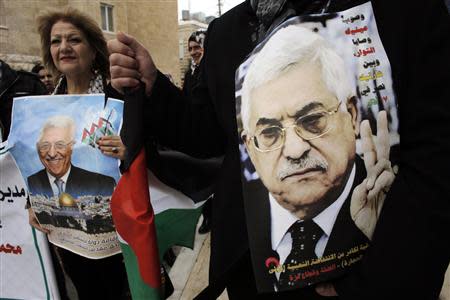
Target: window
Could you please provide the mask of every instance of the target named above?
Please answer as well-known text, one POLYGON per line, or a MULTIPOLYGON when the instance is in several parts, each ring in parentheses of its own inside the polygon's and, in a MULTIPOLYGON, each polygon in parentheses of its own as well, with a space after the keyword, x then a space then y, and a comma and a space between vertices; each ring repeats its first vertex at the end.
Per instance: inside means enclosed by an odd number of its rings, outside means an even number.
POLYGON ((4 1, 0 1, 0 30, 3 29, 7 29, 6 22, 6 17, 5 10, 6 10, 4 1))
POLYGON ((113 6, 111 5, 101 3, 100 5, 101 7, 101 13, 102 29, 105 31, 113 32, 114 31, 113 14, 113 6))

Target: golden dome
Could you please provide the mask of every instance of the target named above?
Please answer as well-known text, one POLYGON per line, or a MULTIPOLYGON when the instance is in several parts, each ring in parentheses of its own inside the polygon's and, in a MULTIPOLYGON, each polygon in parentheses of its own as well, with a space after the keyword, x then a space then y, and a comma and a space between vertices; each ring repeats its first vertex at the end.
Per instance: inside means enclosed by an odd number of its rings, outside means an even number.
POLYGON ((59 197, 59 202, 60 206, 71 207, 77 206, 75 201, 71 195, 67 193, 62 193, 59 197))

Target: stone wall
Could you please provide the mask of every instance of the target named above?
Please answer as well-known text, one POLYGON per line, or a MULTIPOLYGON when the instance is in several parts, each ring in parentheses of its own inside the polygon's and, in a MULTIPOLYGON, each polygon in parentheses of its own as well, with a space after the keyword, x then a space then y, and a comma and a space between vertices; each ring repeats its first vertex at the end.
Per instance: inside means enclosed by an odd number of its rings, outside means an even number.
MULTIPOLYGON (((68 6, 76 8, 88 14, 101 24, 100 3, 113 5, 114 27, 115 31, 123 31, 135 36, 151 53, 156 64, 163 73, 170 73, 177 84, 180 84, 177 6, 177 0, 130 0, 126 1, 110 0, 101 1, 97 0, 42 0, 24 1, 0 0, 0 57, 13 66, 29 70, 40 55, 40 41, 36 30, 35 17, 49 9, 62 9, 68 6)), ((105 39, 114 39, 115 32, 104 32, 105 39)))
POLYGON ((26 55, 14 54, 0 54, 0 59, 8 63, 13 69, 17 70, 21 70, 30 71, 34 65, 40 61, 41 57, 39 56, 26 55))

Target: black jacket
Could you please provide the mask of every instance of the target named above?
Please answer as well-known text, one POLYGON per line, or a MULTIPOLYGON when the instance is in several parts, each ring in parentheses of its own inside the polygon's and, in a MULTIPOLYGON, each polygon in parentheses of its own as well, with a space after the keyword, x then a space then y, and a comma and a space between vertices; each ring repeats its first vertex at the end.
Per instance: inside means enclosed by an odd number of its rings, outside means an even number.
MULTIPOLYGON (((244 198, 247 202, 247 217, 252 221, 248 225, 249 231, 255 233, 249 241, 251 248, 257 250, 252 255, 253 265, 257 274, 264 274, 257 283, 261 290, 272 290, 276 281, 275 274, 269 274, 265 264, 266 258, 278 255, 272 250, 271 231, 271 219, 269 198, 267 189, 263 185, 260 179, 245 183, 244 192, 244 198)), ((350 215, 350 210, 351 192, 341 208, 338 214, 324 251, 323 256, 334 254, 340 251, 350 249, 356 245, 363 245, 370 242, 368 239, 355 224, 350 215)), ((366 178, 366 172, 363 160, 357 157, 355 161, 356 173, 351 191, 366 178)), ((332 274, 332 277, 342 276, 342 274, 348 272, 349 269, 340 268, 332 274)), ((315 265, 311 269, 319 269, 321 266, 315 265)), ((305 282, 312 282, 316 279, 306 279, 305 282)), ((339 259, 333 261, 339 264, 339 259)), ((358 255, 363 252, 358 252, 358 255)))
POLYGON ((6 140, 9 134, 11 119, 11 115, 13 100, 14 97, 18 97, 34 95, 43 95, 47 94, 45 86, 39 79, 36 74, 24 71, 16 71, 11 69, 9 65, 2 61, 1 62, 1 73, 2 75, 0 81, 0 131, 3 130, 3 140, 6 140))
MULTIPOLYGON (((116 182, 112 177, 89 171, 72 165, 70 173, 66 183, 65 192, 74 197, 86 195, 97 196, 99 195, 104 196, 111 196, 113 192, 116 182)), ((50 197, 54 195, 45 169, 43 169, 34 174, 30 175, 27 180, 30 193, 37 195, 44 195, 50 197)))
POLYGON ((185 74, 184 78, 183 89, 182 89, 185 96, 189 97, 192 93, 193 91, 200 82, 201 78, 200 77, 200 68, 197 66, 194 71, 193 73, 190 66, 185 74))
MULTIPOLYGON (((401 137, 399 172, 385 202, 373 239, 373 244, 366 254, 359 269, 335 283, 341 299, 436 299, 442 285, 444 273, 450 258, 450 244, 446 240, 450 226, 450 174, 445 167, 449 166, 450 134, 447 124, 450 118, 448 75, 443 74, 449 70, 450 30, 449 15, 442 1, 429 0, 417 1, 389 1, 373 0, 373 5, 379 33, 392 67, 395 93, 399 104, 400 133, 401 137)), ((197 157, 210 157, 225 154, 212 205, 211 262, 209 275, 211 298, 219 294, 232 275, 233 266, 248 253, 248 240, 243 203, 240 170, 234 89, 235 70, 255 46, 252 39, 259 22, 247 1, 212 22, 209 26, 201 72, 202 83, 195 91, 191 101, 186 101, 181 91, 159 73, 150 99, 146 102, 145 117, 145 130, 162 144, 197 157)), ((342 11, 362 2, 356 1, 332 1, 328 11, 342 11)))

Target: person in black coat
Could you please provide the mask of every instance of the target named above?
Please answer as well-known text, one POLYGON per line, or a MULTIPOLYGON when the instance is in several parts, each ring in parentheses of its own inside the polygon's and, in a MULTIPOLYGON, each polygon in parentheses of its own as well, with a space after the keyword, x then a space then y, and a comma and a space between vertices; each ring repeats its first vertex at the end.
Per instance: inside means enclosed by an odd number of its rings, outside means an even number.
POLYGON ((188 98, 192 93, 193 89, 197 86, 200 81, 200 76, 199 78, 200 71, 199 67, 204 53, 204 42, 206 35, 206 30, 197 30, 190 35, 188 39, 188 50, 191 57, 191 62, 190 66, 186 72, 184 77, 183 88, 183 92, 188 98))
POLYGON ((439 71, 450 68, 449 59, 450 40, 443 38, 450 35, 449 16, 443 1, 371 1, 381 40, 391 63, 394 90, 398 99, 401 139, 399 171, 387 196, 372 238, 372 243, 358 267, 346 276, 332 281, 332 285, 299 289, 292 292, 257 294, 253 270, 250 263, 249 242, 252 237, 248 235, 242 195, 235 104, 235 71, 259 40, 263 39, 266 31, 280 23, 290 15, 342 11, 365 2, 356 0, 341 1, 251 1, 244 2, 211 23, 205 45, 200 88, 193 95, 193 102, 185 101, 182 94, 158 71, 145 48, 132 38, 120 33, 117 39, 109 42, 112 84, 117 89, 137 86, 140 80, 146 84, 146 110, 142 113, 146 120, 145 128, 162 143, 197 157, 210 157, 226 153, 220 176, 217 182, 212 212, 211 254, 209 286, 198 298, 213 299, 219 296, 226 286, 230 299, 333 299, 325 296, 339 294, 339 299, 437 299, 450 258, 450 246, 443 238, 450 227, 450 204, 448 200, 450 175, 441 168, 449 164, 450 136, 445 124, 450 118, 449 98, 450 90, 445 76, 439 76, 439 71), (135 65, 139 65, 139 74, 134 72, 135 65), (126 55, 132 50, 131 60, 126 55), (122 74, 131 74, 126 79, 122 74))
POLYGON ((31 70, 31 72, 37 74, 42 83, 44 84, 47 90, 48 94, 51 94, 55 88, 52 74, 40 63, 37 63, 31 70))
POLYGON ((11 122, 11 117, 13 98, 18 97, 34 95, 43 95, 47 93, 45 87, 36 75, 32 73, 24 71, 15 71, 7 64, 4 61, 0 60, 0 136, 0 140, 6 140, 9 134, 11 122))
MULTIPOLYGON (((203 57, 204 51, 204 42, 206 35, 206 30, 197 30, 190 35, 188 39, 188 50, 191 57, 191 63, 189 68, 186 72, 184 78, 183 86, 182 90, 186 97, 189 97, 200 82, 200 64, 203 57)), ((201 235, 210 231, 211 203, 214 200, 209 198, 203 206, 202 209, 203 220, 201 225, 198 230, 201 235)), ((218 170, 218 165, 210 167, 211 170, 218 170)), ((218 159, 216 163, 221 164, 221 159, 218 159)), ((204 178, 203 181, 208 181, 208 179, 204 178)), ((215 178, 213 176, 208 178, 215 178)))

